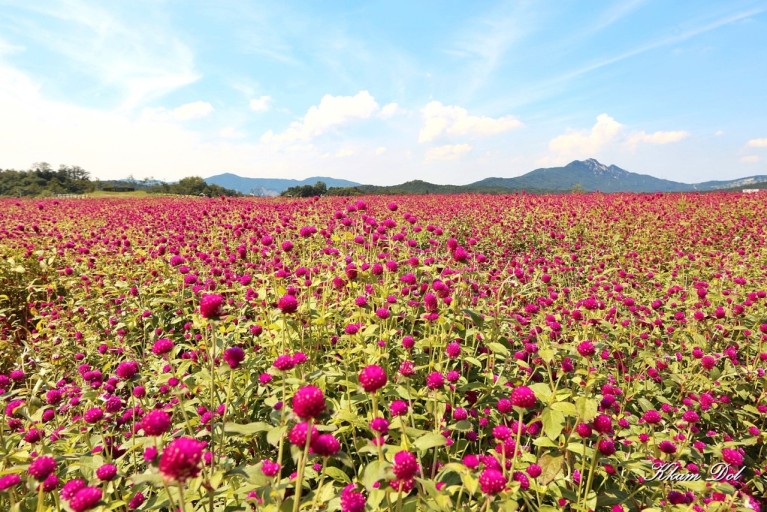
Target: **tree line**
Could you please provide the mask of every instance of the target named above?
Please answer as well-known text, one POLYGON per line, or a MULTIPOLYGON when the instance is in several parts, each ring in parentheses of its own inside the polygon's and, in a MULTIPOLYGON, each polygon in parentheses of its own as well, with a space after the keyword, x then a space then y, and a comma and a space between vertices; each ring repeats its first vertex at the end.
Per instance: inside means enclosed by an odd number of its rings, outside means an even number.
POLYGON ((89 172, 78 166, 60 165, 58 170, 53 170, 52 166, 46 162, 34 163, 29 170, 0 169, 0 196, 23 197, 48 197, 64 194, 85 194, 101 190, 105 191, 124 192, 143 190, 148 193, 188 195, 213 197, 218 196, 240 196, 239 192, 216 185, 207 184, 203 178, 195 176, 184 178, 175 183, 156 182, 147 180, 139 181, 130 178, 126 180, 91 180, 89 172))

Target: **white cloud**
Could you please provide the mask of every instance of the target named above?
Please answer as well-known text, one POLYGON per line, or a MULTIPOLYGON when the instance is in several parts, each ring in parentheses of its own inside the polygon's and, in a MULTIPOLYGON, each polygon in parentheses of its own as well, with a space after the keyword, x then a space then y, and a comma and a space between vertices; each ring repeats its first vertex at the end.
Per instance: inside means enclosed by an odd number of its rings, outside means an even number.
POLYGON ((357 153, 353 150, 348 148, 342 148, 337 151, 334 155, 337 158, 345 158, 353 156, 357 153))
POLYGON ((757 139, 752 139, 747 142, 747 146, 749 147, 758 148, 763 148, 767 147, 767 138, 755 138, 757 139))
POLYGON ((387 119, 399 114, 405 112, 405 110, 401 108, 398 104, 393 102, 386 105, 381 109, 379 116, 383 119, 387 119))
POLYGON ((263 95, 250 101, 250 108, 257 112, 265 112, 269 110, 271 106, 272 101, 272 97, 267 95, 263 95))
POLYGON ((271 129, 262 136, 261 142, 281 144, 299 141, 308 141, 334 128, 355 120, 366 119, 374 116, 379 110, 379 106, 374 97, 367 91, 361 91, 353 96, 338 96, 326 95, 321 99, 320 104, 311 107, 300 121, 292 122, 288 128, 282 133, 274 133, 271 129))
POLYGON ((142 112, 142 118, 146 120, 163 121, 173 120, 178 121, 185 121, 199 119, 209 115, 215 110, 210 103, 202 101, 197 101, 184 104, 172 110, 168 110, 163 107, 153 108, 145 108, 142 112))
POLYGON ((725 132, 722 130, 716 130, 718 131, 714 132, 714 135, 718 137, 724 135, 725 132))
POLYGON ((453 160, 458 158, 472 149, 469 144, 456 144, 454 145, 446 145, 430 148, 426 153, 426 161, 439 160, 453 160))
POLYGON ((653 133, 647 133, 643 131, 630 134, 626 142, 630 148, 635 149, 640 143, 644 143, 658 145, 662 145, 677 142, 688 137, 689 133, 685 131, 657 131, 653 133))
POLYGON ((595 157, 606 150, 626 150, 635 151, 641 144, 662 145, 680 141, 688 137, 689 133, 683 130, 673 131, 658 131, 651 133, 643 131, 632 131, 628 132, 625 126, 604 112, 598 116, 596 122, 590 130, 571 131, 551 139, 548 145, 551 154, 538 160, 539 165, 557 165, 575 159, 595 157))
POLYGON ((232 127, 227 127, 219 130, 219 136, 223 138, 232 139, 241 139, 246 137, 246 134, 232 127))
POLYGON ((422 143, 432 141, 444 135, 460 135, 481 136, 497 134, 521 127, 523 123, 511 116, 505 116, 497 118, 470 115, 466 109, 458 106, 447 106, 438 101, 431 101, 422 110, 424 124, 420 131, 418 141, 422 143))
POLYGON ((377 155, 381 155, 385 153, 386 153, 387 149, 386 147, 381 146, 376 148, 375 153, 377 155))
POLYGON ((757 155, 745 155, 740 158, 740 161, 744 163, 757 163, 760 161, 760 157, 757 155))
POLYGON ((597 117, 595 125, 588 131, 575 131, 556 137, 549 142, 549 149, 562 157, 568 158, 573 157, 589 157, 594 155, 600 150, 608 144, 614 141, 620 134, 623 128, 623 125, 607 114, 602 114, 597 117))

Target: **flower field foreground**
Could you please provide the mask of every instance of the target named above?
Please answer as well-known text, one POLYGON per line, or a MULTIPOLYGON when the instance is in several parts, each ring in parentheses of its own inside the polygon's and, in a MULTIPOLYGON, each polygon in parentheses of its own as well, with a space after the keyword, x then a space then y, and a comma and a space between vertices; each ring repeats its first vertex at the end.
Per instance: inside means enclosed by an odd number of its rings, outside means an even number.
POLYGON ((369 511, 764 510, 767 337, 767 206, 761 195, 588 195, 560 196, 494 196, 327 198, 299 201, 252 199, 0 200, 0 510, 369 511))

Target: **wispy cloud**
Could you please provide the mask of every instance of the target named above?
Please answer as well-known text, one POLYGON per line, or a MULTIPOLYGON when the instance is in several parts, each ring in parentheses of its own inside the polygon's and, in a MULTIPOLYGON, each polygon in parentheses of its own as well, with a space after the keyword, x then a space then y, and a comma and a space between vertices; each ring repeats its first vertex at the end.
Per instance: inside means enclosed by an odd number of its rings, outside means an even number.
POLYGON ((129 110, 165 95, 200 78, 194 67, 194 56, 190 47, 158 20, 164 19, 157 13, 140 11, 115 13, 102 4, 78 0, 59 0, 50 2, 13 2, 15 8, 31 15, 14 20, 13 29, 68 62, 76 72, 85 74, 100 87, 120 91, 121 99, 119 108, 129 110))
POLYGON ((746 145, 749 147, 756 148, 763 148, 767 147, 767 138, 756 138, 748 141, 746 145))
POLYGON ((467 28, 452 36, 451 45, 446 49, 446 53, 467 60, 470 64, 464 73, 471 78, 466 82, 468 86, 467 96, 471 96, 484 86, 497 70, 513 46, 533 30, 535 15, 526 2, 515 2, 511 4, 506 4, 470 21, 467 28))
POLYGON ((767 7, 763 7, 734 13, 710 22, 702 24, 676 34, 659 38, 645 43, 625 52, 610 57, 604 58, 568 72, 558 77, 556 81, 567 81, 599 69, 648 52, 659 48, 682 42, 730 24, 743 20, 767 11, 767 7))
POLYGON ((269 110, 271 106, 272 102, 272 97, 267 95, 263 95, 258 98, 252 99, 249 104, 251 109, 257 112, 265 112, 269 110))
POLYGON ((196 101, 180 105, 180 106, 170 110, 163 107, 149 108, 145 108, 142 112, 142 118, 160 121, 172 120, 179 121, 188 121, 203 118, 213 113, 214 107, 210 103, 202 101, 196 101))

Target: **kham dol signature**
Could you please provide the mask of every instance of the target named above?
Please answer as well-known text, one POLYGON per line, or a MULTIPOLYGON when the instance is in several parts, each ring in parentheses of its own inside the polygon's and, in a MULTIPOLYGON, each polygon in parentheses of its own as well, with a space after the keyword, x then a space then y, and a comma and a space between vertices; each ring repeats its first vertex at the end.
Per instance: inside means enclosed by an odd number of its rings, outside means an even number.
POLYGON ((682 468, 677 464, 671 463, 655 463, 652 468, 655 473, 645 481, 701 481, 732 482, 739 481, 746 466, 743 466, 736 473, 728 463, 721 462, 715 464, 710 467, 707 475, 690 472, 682 472, 682 468))

